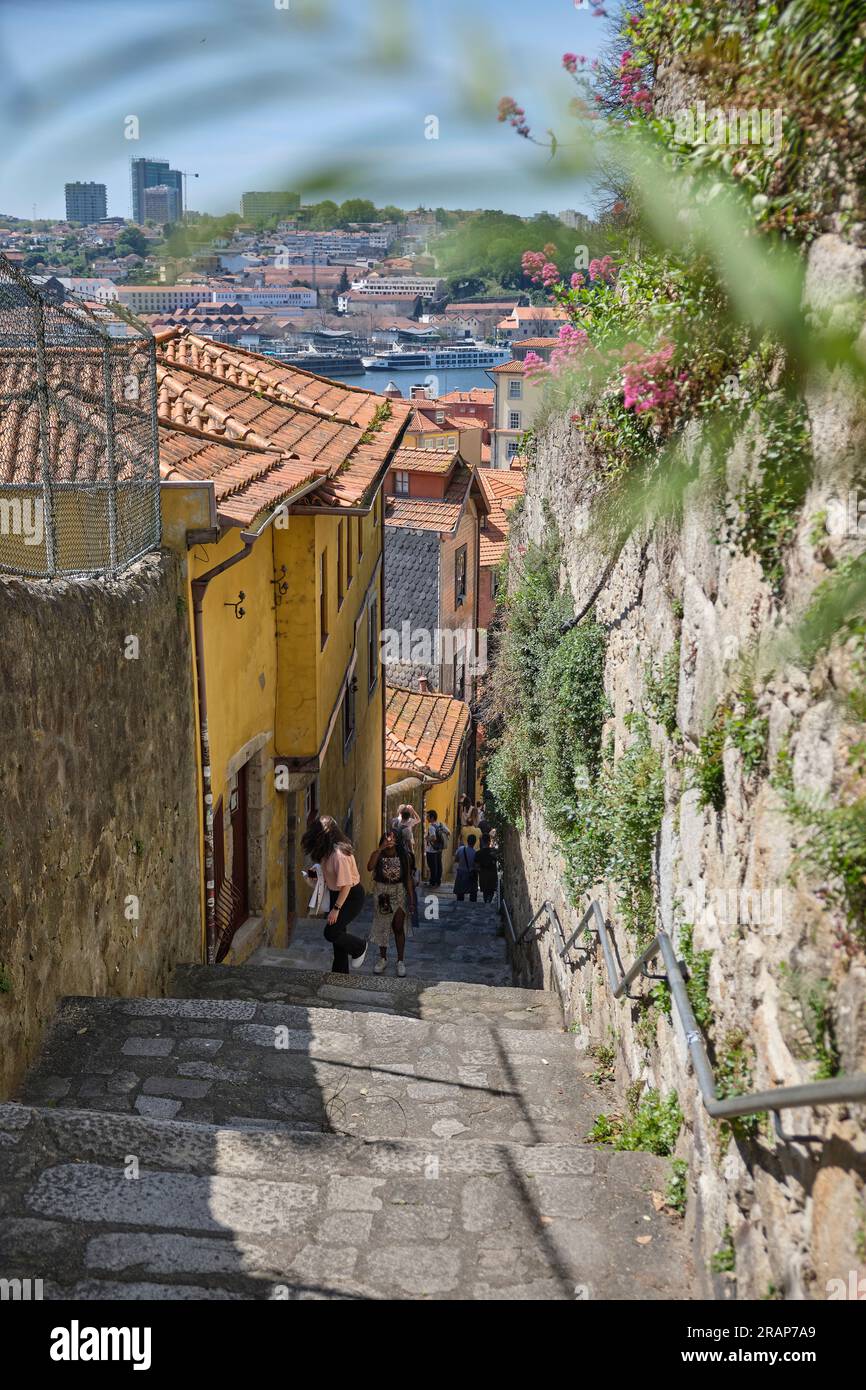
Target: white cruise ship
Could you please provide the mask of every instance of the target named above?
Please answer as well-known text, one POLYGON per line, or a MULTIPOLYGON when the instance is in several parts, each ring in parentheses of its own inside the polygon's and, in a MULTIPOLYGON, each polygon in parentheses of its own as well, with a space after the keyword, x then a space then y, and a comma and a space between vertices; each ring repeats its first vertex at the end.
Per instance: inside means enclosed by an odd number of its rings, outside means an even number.
POLYGON ((468 340, 455 344, 419 348, 395 344, 390 349, 362 359, 366 370, 384 370, 393 371, 427 369, 443 371, 454 369, 489 368, 511 360, 511 349, 506 346, 495 346, 468 340))

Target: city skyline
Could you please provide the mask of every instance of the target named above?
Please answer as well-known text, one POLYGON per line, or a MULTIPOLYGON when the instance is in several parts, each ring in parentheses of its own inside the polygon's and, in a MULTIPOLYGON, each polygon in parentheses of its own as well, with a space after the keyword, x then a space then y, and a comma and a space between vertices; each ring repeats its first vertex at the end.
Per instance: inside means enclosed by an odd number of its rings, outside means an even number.
POLYGON ((0 212, 25 218, 63 216, 63 186, 72 180, 106 183, 109 214, 130 217, 129 160, 136 157, 161 156, 189 176, 191 207, 210 214, 238 210, 245 190, 299 189, 305 202, 363 194, 380 205, 493 207, 529 215, 543 207, 586 205, 589 196, 574 185, 553 187, 543 154, 496 121, 496 101, 506 91, 528 107, 538 129, 561 124, 572 89, 560 66, 562 51, 575 48, 592 58, 604 39, 604 22, 568 0, 538 0, 529 33, 524 8, 512 1, 478 0, 468 21, 455 0, 446 0, 433 16, 416 0, 399 8, 373 3, 361 13, 343 0, 324 6, 293 0, 290 10, 249 0, 231 6, 211 3, 184 7, 183 16, 162 0, 131 16, 105 4, 50 0, 38 9, 9 0, 0 17, 0 52, 10 79, 0 99, 0 130, 8 153, 0 177, 0 212), (483 74, 469 59, 484 50, 483 74))

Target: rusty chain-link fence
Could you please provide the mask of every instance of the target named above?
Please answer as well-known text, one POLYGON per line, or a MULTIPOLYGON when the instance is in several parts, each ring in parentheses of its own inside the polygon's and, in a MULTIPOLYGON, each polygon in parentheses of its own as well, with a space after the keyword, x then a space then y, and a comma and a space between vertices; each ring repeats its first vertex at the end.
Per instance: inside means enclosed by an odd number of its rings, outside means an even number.
POLYGON ((116 305, 110 310, 59 297, 36 285, 0 254, 0 572, 40 578, 105 575, 113 577, 160 543, 159 475, 154 342, 151 334, 116 305))

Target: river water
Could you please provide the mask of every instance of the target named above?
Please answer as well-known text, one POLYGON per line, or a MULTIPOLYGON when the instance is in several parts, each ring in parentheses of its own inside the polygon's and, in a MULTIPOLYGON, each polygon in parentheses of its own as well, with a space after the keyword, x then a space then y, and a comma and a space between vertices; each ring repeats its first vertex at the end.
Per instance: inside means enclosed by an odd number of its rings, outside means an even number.
POLYGON ((424 385, 430 388, 430 394, 436 396, 445 394, 455 390, 471 390, 474 386, 492 390, 493 380, 486 369, 479 368, 434 371, 430 369, 418 369, 387 371, 373 370, 362 374, 341 376, 337 373, 328 373, 333 379, 379 393, 383 392, 389 381, 393 381, 402 392, 404 397, 408 398, 413 385, 424 385))

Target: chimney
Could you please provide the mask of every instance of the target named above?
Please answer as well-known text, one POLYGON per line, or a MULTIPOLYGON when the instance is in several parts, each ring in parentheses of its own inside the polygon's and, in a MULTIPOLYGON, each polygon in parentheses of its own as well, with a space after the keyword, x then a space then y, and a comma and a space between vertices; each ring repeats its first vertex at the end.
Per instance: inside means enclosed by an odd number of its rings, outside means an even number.
POLYGON ((427 676, 421 675, 418 679, 418 688, 420 693, 430 693, 429 681, 427 676))

